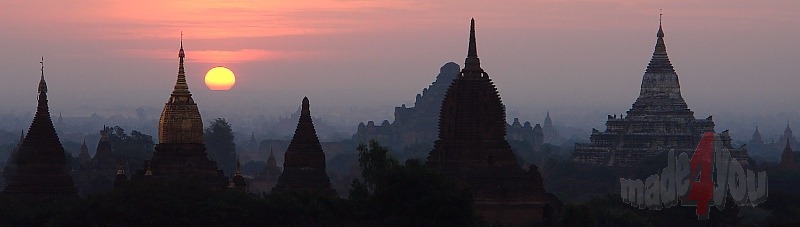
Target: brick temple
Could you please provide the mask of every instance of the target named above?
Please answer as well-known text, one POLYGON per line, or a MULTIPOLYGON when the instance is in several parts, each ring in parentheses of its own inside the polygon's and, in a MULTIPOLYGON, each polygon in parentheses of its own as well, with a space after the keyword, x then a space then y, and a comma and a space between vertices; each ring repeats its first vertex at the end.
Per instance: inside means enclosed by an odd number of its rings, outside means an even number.
MULTIPOLYGON (((589 144, 576 144, 573 156, 573 162, 591 166, 607 166, 629 171, 634 171, 640 168, 644 160, 663 154, 674 148, 676 154, 683 152, 692 155, 701 137, 704 132, 714 132, 714 123, 711 116, 703 119, 696 119, 693 112, 688 107, 681 94, 678 76, 667 55, 662 26, 659 24, 655 49, 651 59, 642 78, 640 94, 625 116, 609 115, 606 124, 606 131, 592 130, 589 144)), ((747 152, 744 147, 734 148, 731 144, 731 138, 726 131, 720 134, 724 150, 726 150, 744 166, 749 166, 747 152)))
POLYGON ((203 138, 203 122, 197 106, 187 85, 184 67, 185 52, 181 41, 179 53, 179 65, 177 79, 174 89, 164 107, 159 121, 158 132, 158 139, 152 159, 145 161, 143 170, 133 175, 132 179, 150 178, 167 181, 179 178, 190 178, 202 181, 213 188, 227 187, 228 181, 222 171, 218 167, 216 162, 208 158, 203 138))
POLYGON ((47 95, 47 87, 44 76, 44 68, 42 62, 42 73, 38 88, 38 100, 37 111, 26 135, 11 159, 13 168, 8 175, 7 184, 3 191, 4 194, 19 198, 48 201, 77 195, 77 190, 66 166, 67 162, 65 151, 59 139, 50 116, 47 95))
POLYGON ((465 66, 449 87, 442 103, 439 121, 439 135, 427 160, 427 166, 438 170, 471 188, 474 197, 476 209, 486 218, 492 222, 514 225, 520 225, 539 222, 550 223, 556 220, 554 216, 560 207, 560 203, 555 196, 546 192, 543 187, 543 180, 535 165, 530 165, 527 170, 521 168, 506 138, 506 128, 505 109, 498 92, 489 76, 480 66, 480 61, 477 55, 474 20, 471 23, 468 53, 465 66))
MULTIPOLYGON (((452 81, 459 75, 461 70, 459 64, 449 62, 440 67, 439 73, 431 84, 415 97, 414 106, 408 107, 404 104, 394 109, 394 121, 384 120, 378 125, 373 121, 358 124, 357 131, 352 137, 354 142, 368 144, 370 140, 374 140, 387 147, 398 157, 402 159, 409 158, 424 158, 433 147, 433 142, 438 138, 438 121, 443 99, 452 81)), ((530 144, 534 149, 543 144, 545 134, 539 124, 533 125, 529 122, 521 123, 517 117, 513 123, 505 125, 508 129, 506 139, 524 141, 530 144)), ((548 113, 546 121, 552 123, 548 113)))
POLYGON ((318 191, 324 194, 336 197, 336 193, 332 186, 326 171, 325 153, 323 151, 316 133, 310 113, 310 106, 308 98, 304 97, 302 101, 301 112, 295 133, 284 156, 283 171, 278 180, 273 192, 280 191, 298 189, 304 189, 318 191))

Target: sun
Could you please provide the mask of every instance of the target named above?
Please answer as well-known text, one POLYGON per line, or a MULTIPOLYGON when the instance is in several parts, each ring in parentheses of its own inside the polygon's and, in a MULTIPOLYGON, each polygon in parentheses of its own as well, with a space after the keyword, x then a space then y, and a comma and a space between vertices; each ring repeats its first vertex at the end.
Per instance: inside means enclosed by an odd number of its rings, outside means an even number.
POLYGON ((234 85, 236 81, 234 73, 229 69, 222 66, 218 66, 213 68, 208 71, 205 77, 205 83, 210 90, 230 90, 234 85))

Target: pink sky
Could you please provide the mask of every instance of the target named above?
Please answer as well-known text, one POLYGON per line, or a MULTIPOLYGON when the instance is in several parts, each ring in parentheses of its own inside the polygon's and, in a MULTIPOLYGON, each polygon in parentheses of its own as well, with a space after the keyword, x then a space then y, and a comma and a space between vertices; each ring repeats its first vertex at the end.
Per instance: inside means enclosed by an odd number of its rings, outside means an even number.
MULTIPOLYGON (((684 97, 697 115, 787 113, 800 120, 800 74, 799 16, 800 1, 721 1, 625 1, 603 0, 571 1, 549 0, 489 1, 422 1, 361 1, 339 0, 317 1, 116 1, 94 0, 36 1, 5 0, 0 18, 0 65, 3 82, 0 86, 0 111, 25 112, 34 108, 39 56, 44 56, 52 106, 68 114, 79 115, 114 107, 162 105, 171 90, 177 69, 177 52, 180 34, 184 33, 190 88, 203 109, 221 109, 218 114, 227 115, 226 108, 244 105, 276 107, 257 110, 273 114, 290 112, 304 95, 321 107, 373 105, 390 107, 412 102, 415 95, 431 82, 442 64, 451 61, 462 64, 466 53, 469 18, 476 18, 478 49, 483 65, 495 82, 509 111, 509 116, 538 117, 549 109, 568 117, 571 111, 602 112, 595 120, 601 124, 606 112, 621 113, 628 109, 638 93, 639 83, 655 43, 659 9, 663 9, 668 52, 681 80, 684 97), (229 67, 237 74, 237 85, 229 92, 210 92, 202 83, 206 70, 218 65, 229 67)), ((383 112, 365 115, 373 120, 391 118, 391 108, 383 112)))

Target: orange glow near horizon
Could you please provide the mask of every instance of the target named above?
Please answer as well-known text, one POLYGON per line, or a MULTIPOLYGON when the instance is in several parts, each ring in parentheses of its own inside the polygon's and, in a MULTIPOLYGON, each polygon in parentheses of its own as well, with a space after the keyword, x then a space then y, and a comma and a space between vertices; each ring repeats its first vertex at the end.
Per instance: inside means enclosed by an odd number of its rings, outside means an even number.
POLYGON ((215 90, 222 91, 230 90, 235 84, 235 76, 233 72, 229 69, 222 66, 217 66, 208 71, 205 77, 205 83, 207 87, 211 90, 215 90))

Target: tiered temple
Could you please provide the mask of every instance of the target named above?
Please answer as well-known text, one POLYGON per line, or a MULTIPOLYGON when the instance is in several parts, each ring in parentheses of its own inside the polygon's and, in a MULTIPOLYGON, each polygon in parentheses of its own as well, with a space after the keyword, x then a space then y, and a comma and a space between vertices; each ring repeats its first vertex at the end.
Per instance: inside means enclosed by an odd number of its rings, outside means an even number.
POLYGON ((355 134, 353 136, 353 140, 357 142, 366 144, 371 140, 375 140, 395 151, 401 151, 411 153, 406 156, 424 155, 430 149, 437 136, 437 130, 436 126, 438 119, 442 101, 449 85, 458 74, 460 70, 459 64, 448 62, 442 66, 434 82, 426 88, 423 89, 421 94, 417 94, 415 100, 413 107, 408 107, 404 104, 399 107, 395 107, 394 113, 395 119, 391 124, 388 120, 384 120, 379 126, 372 121, 366 123, 360 123, 355 134), (416 149, 413 150, 404 151, 405 149, 416 149), (425 148, 417 149, 416 148, 421 146, 425 148))
MULTIPOLYGON (((394 114, 395 118, 393 122, 385 120, 378 124, 373 121, 358 124, 357 132, 352 137, 355 142, 367 144, 371 140, 375 140, 393 151, 395 156, 402 159, 409 158, 424 158, 433 146, 433 142, 437 139, 438 133, 437 124, 442 103, 448 88, 452 82, 460 74, 460 68, 458 64, 449 62, 442 66, 434 82, 426 88, 423 89, 421 94, 417 94, 413 107, 408 107, 404 104, 399 107, 395 107, 394 114)), ((516 118, 514 123, 507 124, 508 130, 507 139, 512 140, 527 141, 534 149, 542 144, 543 134, 541 130, 537 133, 529 122, 521 123, 516 118)))
MULTIPOLYGON (((664 153, 673 149, 678 153, 685 152, 691 156, 704 132, 714 132, 714 123, 710 117, 703 119, 695 119, 693 112, 688 107, 681 95, 678 77, 667 55, 662 27, 659 25, 654 53, 642 79, 640 95, 633 104, 626 116, 608 116, 605 132, 593 129, 589 144, 576 144, 572 160, 577 163, 593 166, 610 166, 633 171, 639 168, 644 160, 664 153)), ((743 166, 749 166, 747 151, 743 148, 733 148, 726 130, 722 135, 723 149, 730 151, 731 155, 741 162, 743 166)))
POLYGON ((266 192, 270 192, 272 188, 274 188, 282 172, 280 167, 278 166, 272 149, 270 149, 270 154, 267 160, 266 166, 264 168, 258 175, 254 177, 251 183, 250 191, 256 193, 266 192))
POLYGON ((78 192, 66 166, 67 162, 64 149, 54 128, 49 111, 47 95, 47 88, 42 67, 42 73, 38 89, 38 104, 36 113, 26 136, 13 158, 14 169, 7 180, 7 184, 2 194, 28 199, 39 200, 51 200, 74 196, 78 192))
POLYGON ((545 192, 542 179, 535 165, 531 165, 527 171, 521 168, 506 138, 505 108, 492 81, 480 66, 480 61, 477 55, 474 24, 473 19, 471 24, 468 54, 464 68, 449 87, 442 103, 439 122, 439 135, 427 160, 427 166, 436 169, 466 185, 472 189, 477 210, 486 218, 493 222, 515 225, 536 222, 553 223, 555 214, 560 207, 559 202, 553 195, 545 192))
POLYGON ((326 171, 325 155, 323 151, 316 133, 310 113, 310 106, 308 98, 306 96, 302 102, 301 113, 295 133, 284 156, 284 167, 273 192, 289 190, 304 189, 315 191, 332 196, 337 196, 332 186, 326 171))
POLYGON ((145 162, 143 171, 139 171, 132 179, 138 179, 149 177, 159 180, 168 180, 178 178, 192 178, 203 182, 214 188, 226 187, 229 183, 222 171, 218 169, 217 163, 208 158, 203 139, 203 123, 197 105, 194 101, 187 85, 184 67, 185 54, 182 43, 179 52, 179 66, 176 84, 172 93, 165 105, 159 121, 158 132, 160 143, 156 144, 153 158, 145 162))

